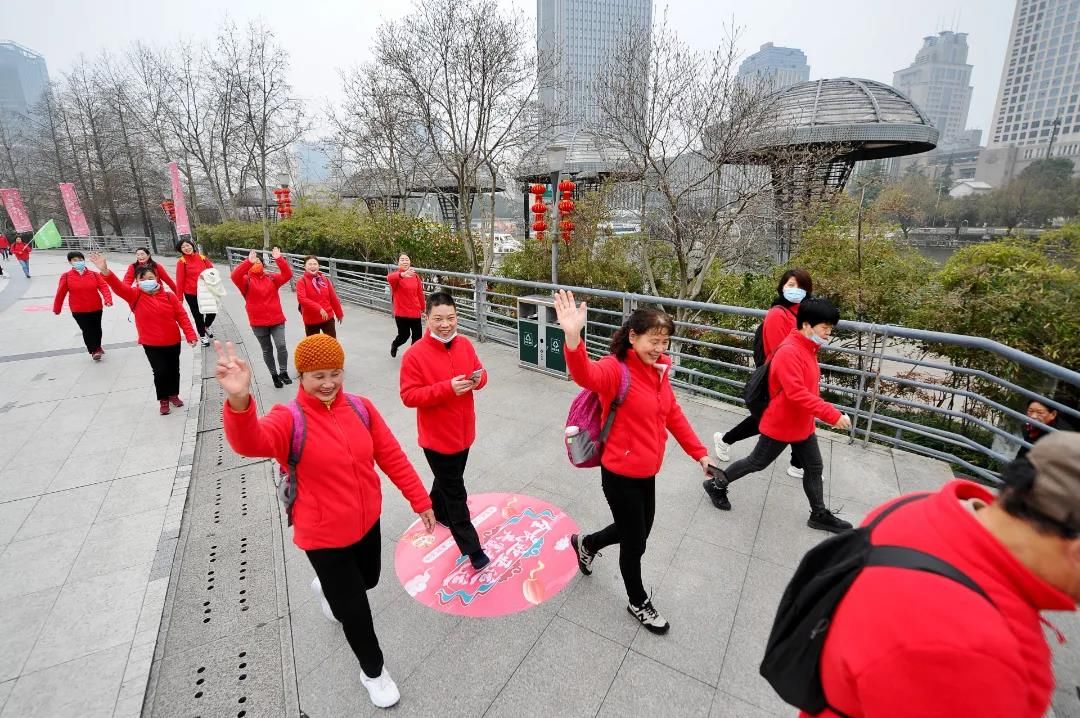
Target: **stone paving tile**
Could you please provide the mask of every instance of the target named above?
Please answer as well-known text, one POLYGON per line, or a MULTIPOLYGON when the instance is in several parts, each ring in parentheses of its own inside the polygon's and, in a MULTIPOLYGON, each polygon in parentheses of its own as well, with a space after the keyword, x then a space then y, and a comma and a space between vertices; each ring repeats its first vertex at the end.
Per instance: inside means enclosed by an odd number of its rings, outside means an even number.
POLYGON ((89 453, 77 453, 80 441, 49 486, 47 492, 55 492, 110 481, 113 477, 123 458, 123 448, 115 448, 89 453))
POLYGON ((4 503, 0 503, 0 547, 4 546, 13 539, 25 519, 33 509, 39 499, 36 495, 28 498, 9 501, 4 503))
POLYGON ((18 677, 28 656, 33 648, 60 591, 58 586, 37 593, 21 596, 17 600, 0 602, 0 633, 3 637, 4 650, 0 652, 0 682, 18 677))
POLYGON ((704 718, 708 716, 714 692, 710 686, 631 650, 627 655, 603 702, 597 717, 628 718, 638 717, 649 718, 663 715, 704 718))
POLYGON ((0 584, 0 601, 27 594, 63 584, 69 574, 89 528, 74 529, 9 543, 0 556, 0 574, 4 579, 0 584))
POLYGON ((83 547, 72 568, 68 581, 77 581, 135 566, 150 564, 153 560, 158 544, 166 507, 162 506, 146 512, 96 522, 87 535, 83 547))
POLYGON ((25 718, 29 716, 44 716, 91 718, 111 718, 123 676, 128 653, 127 646, 117 646, 39 671, 22 675, 16 682, 13 690, 0 714, 0 718, 25 718))
POLYGON ((4 682, 0 682, 0 714, 1 714, 9 696, 15 686, 16 680, 12 679, 4 682))
POLYGON ((773 713, 722 691, 718 690, 714 697, 712 707, 709 714, 709 718, 774 718, 778 716, 796 716, 797 710, 790 708, 781 713, 773 713))
POLYGON ((0 503, 20 499, 40 496, 55 479, 64 464, 64 460, 44 461, 39 459, 28 464, 22 463, 10 463, 3 468, 4 479, 0 484, 0 503))
POLYGON ((102 504, 97 519, 99 521, 106 521, 132 514, 140 513, 167 505, 172 492, 175 475, 175 467, 113 480, 102 504))
POLYGON ((88 529, 92 525, 108 489, 107 485, 95 484, 44 495, 40 499, 16 535, 14 541, 20 541, 56 532, 80 528, 88 529))

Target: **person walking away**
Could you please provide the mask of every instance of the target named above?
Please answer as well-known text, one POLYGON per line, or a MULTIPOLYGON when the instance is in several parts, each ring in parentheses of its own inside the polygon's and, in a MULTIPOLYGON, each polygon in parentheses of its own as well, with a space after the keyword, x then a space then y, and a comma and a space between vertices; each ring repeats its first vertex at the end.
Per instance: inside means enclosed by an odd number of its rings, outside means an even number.
POLYGON ((25 232, 17 235, 11 250, 22 269, 26 278, 31 278, 30 269, 30 255, 32 247, 25 237, 25 232))
POLYGON ((165 265, 155 261, 146 247, 138 247, 135 252, 136 261, 128 266, 123 279, 124 285, 135 286, 136 276, 141 269, 148 267, 152 269, 159 280, 173 292, 179 296, 182 294, 168 273, 165 265))
POLYGON ((823 495, 823 463, 815 432, 815 418, 841 430, 850 429, 850 419, 837 408, 820 398, 820 369, 817 359, 818 349, 827 343, 839 318, 839 311, 825 299, 810 299, 800 303, 797 319, 798 326, 777 349, 769 363, 768 377, 769 403, 761 418, 759 439, 752 453, 704 482, 703 487, 714 505, 720 510, 731 510, 728 486, 741 477, 767 468, 789 445, 804 467, 803 487, 812 511, 806 525, 812 528, 837 533, 851 528, 851 524, 836 517, 825 505, 823 495))
POLYGON ((133 314, 139 343, 143 348, 153 373, 155 389, 160 415, 169 415, 171 406, 181 408, 184 404, 179 395, 181 339, 185 339, 192 348, 198 343, 198 338, 178 297, 162 287, 153 270, 147 267, 139 271, 137 289, 125 284, 110 270, 105 257, 98 253, 91 253, 90 259, 99 270, 113 292, 128 304, 133 314))
MULTIPOLYGON (((1058 431, 1075 431, 1071 423, 1056 410, 1037 400, 1033 399, 1028 402, 1025 413, 1031 419, 1046 425, 1058 431)), ((1030 423, 1025 423, 1023 427, 1023 438, 1033 445, 1041 439, 1050 433, 1030 423)), ((1031 450, 1027 447, 1021 446, 1017 453, 1016 458, 1024 458, 1031 450)))
POLYGON ((404 406, 417 409, 418 442, 423 450, 434 477, 430 493, 435 519, 449 528, 461 553, 468 557, 474 569, 482 570, 490 561, 481 544, 469 512, 464 476, 470 448, 476 439, 474 392, 486 386, 488 378, 470 341, 457 333, 458 319, 455 302, 449 294, 438 291, 427 298, 427 334, 404 353, 400 371, 400 393, 404 406))
MULTIPOLYGON (((755 364, 767 362, 779 346, 796 327, 796 318, 799 304, 813 294, 813 277, 803 268, 792 268, 783 273, 777 285, 777 294, 760 327, 760 346, 754 341, 755 364)), ((759 434, 759 418, 750 415, 726 433, 716 432, 713 437, 716 456, 721 462, 730 462, 730 448, 734 443, 759 434)), ((787 472, 792 478, 802 479, 805 471, 793 452, 787 472)))
POLYGON ((211 326, 217 314, 204 315, 199 309, 198 298, 198 278, 204 270, 214 268, 213 263, 205 255, 198 252, 193 242, 189 239, 185 238, 178 243, 177 248, 180 253, 176 268, 176 286, 183 295, 191 312, 195 327, 203 346, 209 346, 209 341, 213 336, 211 326))
POLYGON ((678 403, 670 384, 671 360, 666 354, 675 325, 670 316, 657 309, 637 309, 613 335, 609 355, 595 362, 588 357, 581 334, 587 320, 587 304, 575 305, 574 295, 561 289, 555 296, 555 312, 565 335, 565 358, 573 382, 598 394, 604 407, 602 422, 606 420, 623 382, 624 371, 629 373, 629 389, 617 412, 601 455, 602 488, 614 522, 594 534, 570 536, 582 575, 592 575, 592 563, 601 550, 617 543, 620 548, 619 564, 628 598, 627 611, 652 633, 664 634, 671 626, 654 606, 643 585, 641 564, 655 515, 655 478, 661 468, 669 431, 683 450, 707 475, 712 462, 678 403))
POLYGON ((288 371, 288 350, 285 338, 285 316, 281 305, 279 289, 291 280, 293 273, 290 264, 283 256, 279 247, 273 247, 272 257, 279 270, 275 273, 266 272, 258 253, 252 249, 247 259, 233 270, 231 278, 245 300, 245 308, 252 331, 260 345, 264 362, 269 370, 275 387, 280 388, 287 384, 292 384, 288 371))
POLYGON ((398 258, 398 270, 389 274, 387 280, 390 286, 393 308, 393 314, 398 333, 391 345, 390 351, 391 357, 396 357, 398 349, 411 338, 412 345, 421 339, 422 333, 422 317, 426 302, 422 279, 417 275, 408 255, 403 253, 398 258))
POLYGON ((1002 472, 1004 486, 997 495, 982 486, 963 480, 950 481, 933 493, 901 497, 875 509, 865 518, 864 527, 881 518, 869 534, 872 545, 916 549, 948 564, 970 581, 970 585, 930 572, 892 566, 863 567, 842 598, 828 625, 820 658, 819 675, 829 709, 817 715, 875 718, 949 718, 967 716, 986 718, 1041 718, 1047 714, 1054 688, 1054 674, 1040 611, 1074 611, 1080 596, 1080 433, 1056 432, 1040 440, 1025 457, 1008 464, 1002 472))
MULTIPOLYGON (((199 312, 210 321, 218 314, 221 300, 226 294, 224 281, 217 269, 213 267, 202 271, 198 278, 197 285, 197 299, 199 312)), ((206 325, 209 333, 209 324, 206 325)))
POLYGON ((11 244, 6 235, 0 232, 0 257, 5 261, 9 258, 10 252, 11 244))
POLYGON ((399 489, 430 534, 435 529, 431 503, 416 472, 378 410, 368 398, 344 394, 344 350, 334 337, 321 334, 305 338, 295 347, 294 360, 300 387, 295 400, 288 406, 277 404, 261 418, 250 392, 251 372, 248 363, 237 357, 231 344, 214 343, 218 356, 216 376, 227 398, 223 408, 224 433, 232 449, 243 456, 275 458, 282 466, 288 465, 295 420, 303 420, 303 448, 295 465, 296 493, 292 508, 294 544, 306 553, 317 577, 312 588, 321 588, 325 613, 341 623, 346 638, 363 671, 360 680, 375 707, 386 708, 398 702, 400 693, 385 665, 366 593, 378 584, 381 567, 380 517, 382 505, 381 480, 375 469, 376 464, 399 489))
POLYGON ((343 310, 337 294, 330 280, 320 271, 318 258, 313 255, 305 257, 304 266, 305 270, 297 282, 295 288, 306 336, 322 332, 336 338, 335 317, 338 323, 343 322, 343 310))
POLYGON ((88 270, 84 254, 79 251, 73 251, 66 254, 71 269, 60 276, 54 300, 53 313, 59 317, 66 297, 73 317, 80 328, 85 346, 93 361, 100 361, 105 352, 102 346, 102 323, 103 307, 112 307, 112 294, 101 273, 88 270))

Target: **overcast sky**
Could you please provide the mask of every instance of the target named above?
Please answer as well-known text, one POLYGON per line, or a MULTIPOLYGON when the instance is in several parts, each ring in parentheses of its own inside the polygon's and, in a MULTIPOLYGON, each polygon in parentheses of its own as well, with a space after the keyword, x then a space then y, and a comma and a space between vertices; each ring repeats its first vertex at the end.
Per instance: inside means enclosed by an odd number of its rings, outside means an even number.
MULTIPOLYGON (((338 96, 338 71, 368 59, 373 33, 380 21, 407 14, 411 0, 228 0, 186 0, 182 2, 146 2, 142 0, 53 0, 46 2, 3 0, 4 8, 0 13, 0 39, 11 39, 44 55, 53 79, 67 70, 80 54, 95 55, 103 50, 118 51, 137 39, 150 44, 168 44, 182 37, 209 40, 226 14, 239 24, 262 17, 292 56, 294 86, 316 113, 338 96)), ((725 0, 671 0, 667 5, 671 25, 693 46, 706 49, 716 44, 720 25, 732 20, 743 29, 739 45, 748 55, 765 42, 800 48, 807 54, 812 78, 852 76, 892 82, 893 72, 911 63, 924 38, 946 28, 967 33, 974 94, 967 127, 983 129, 985 141, 999 82, 1015 0, 773 0, 765 2, 725 0)), ((499 0, 507 6, 520 8, 533 22, 535 3, 522 0, 499 0)), ((654 12, 661 15, 666 4, 654 0, 654 12)), ((535 43, 532 34, 521 41, 535 43)))

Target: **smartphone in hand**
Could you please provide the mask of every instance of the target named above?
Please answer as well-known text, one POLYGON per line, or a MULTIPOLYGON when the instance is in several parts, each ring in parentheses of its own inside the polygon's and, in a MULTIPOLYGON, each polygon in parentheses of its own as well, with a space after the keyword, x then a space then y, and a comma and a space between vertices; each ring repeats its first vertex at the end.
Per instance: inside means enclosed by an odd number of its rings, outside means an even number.
POLYGON ((474 383, 479 382, 481 378, 483 373, 483 369, 477 369, 469 375, 469 379, 474 383))

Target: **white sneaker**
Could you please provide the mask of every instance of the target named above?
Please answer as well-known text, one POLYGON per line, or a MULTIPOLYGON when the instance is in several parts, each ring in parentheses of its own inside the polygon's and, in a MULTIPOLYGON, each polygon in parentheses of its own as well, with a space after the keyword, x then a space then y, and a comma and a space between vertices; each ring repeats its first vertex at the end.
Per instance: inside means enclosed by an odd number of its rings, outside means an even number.
POLYGON ((730 461, 730 450, 731 446, 723 441, 723 432, 716 432, 713 437, 715 453, 718 460, 724 462, 730 461))
POLYGON ((789 464, 786 472, 790 477, 801 480, 804 476, 804 470, 789 464))
POLYGON ((200 338, 201 345, 204 347, 208 347, 210 344, 210 340, 208 336, 204 336, 200 338))
POLYGON ((312 580, 311 587, 312 590, 321 601, 321 608, 324 615, 328 620, 337 623, 341 623, 335 617, 329 604, 322 591, 321 583, 318 577, 316 577, 312 580))
POLYGON ((376 707, 387 708, 396 704, 400 699, 400 693, 396 684, 390 676, 384 664, 381 674, 376 678, 370 678, 361 670, 361 682, 367 690, 371 701, 376 707))
POLYGON ((648 599, 640 606, 636 606, 631 603, 627 604, 627 611, 639 621, 646 629, 655 634, 664 634, 669 630, 670 625, 659 613, 648 599))

